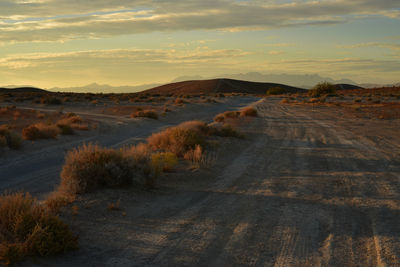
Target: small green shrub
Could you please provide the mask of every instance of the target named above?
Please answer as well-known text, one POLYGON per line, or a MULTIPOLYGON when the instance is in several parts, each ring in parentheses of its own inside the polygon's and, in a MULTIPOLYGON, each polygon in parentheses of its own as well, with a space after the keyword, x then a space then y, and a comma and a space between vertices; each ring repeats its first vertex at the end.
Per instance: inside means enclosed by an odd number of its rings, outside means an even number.
POLYGON ((151 161, 151 166, 155 169, 159 169, 163 171, 170 171, 176 166, 178 162, 178 158, 177 157, 174 153, 168 152, 158 152, 160 153, 156 153, 152 154, 151 161))

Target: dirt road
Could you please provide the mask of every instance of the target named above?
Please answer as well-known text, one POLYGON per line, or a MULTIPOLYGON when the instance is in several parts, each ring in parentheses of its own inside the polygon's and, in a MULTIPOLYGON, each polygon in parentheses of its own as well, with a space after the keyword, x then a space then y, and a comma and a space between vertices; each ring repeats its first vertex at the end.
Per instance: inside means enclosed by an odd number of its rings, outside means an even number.
MULTIPOLYGON (((4 190, 15 191, 21 190, 29 192, 35 196, 40 198, 53 190, 59 181, 59 174, 61 170, 65 155, 67 151, 84 143, 90 142, 109 147, 114 147, 116 148, 136 143, 143 140, 148 136, 166 127, 172 126, 188 120, 198 120, 211 121, 216 114, 232 109, 238 109, 251 103, 259 99, 254 97, 247 97, 243 98, 230 98, 221 103, 203 104, 189 104, 170 113, 158 120, 144 119, 135 119, 90 112, 90 107, 81 107, 67 106, 63 108, 64 112, 73 112, 83 117, 97 121, 99 125, 98 129, 87 132, 80 131, 78 135, 72 136, 62 136, 55 140, 42 140, 30 143, 26 141, 21 151, 8 151, 6 155, 0 155, 0 191, 3 192, 4 190)), ((17 108, 25 108, 48 111, 58 111, 53 108, 19 104, 17 108)))
POLYGON ((277 100, 269 99, 256 105, 261 116, 250 123, 247 129, 249 138, 244 141, 232 141, 232 147, 224 147, 225 154, 220 155, 220 163, 207 173, 207 177, 194 176, 185 183, 162 187, 158 191, 149 193, 129 190, 103 191, 84 197, 81 201, 82 212, 68 220, 80 234, 81 250, 45 263, 58 266, 273 266, 400 266, 400 139, 395 137, 400 128, 399 121, 383 122, 368 122, 354 121, 337 111, 333 113, 328 109, 298 106, 280 105, 277 100), (120 199, 123 213, 106 211, 107 202, 120 199))

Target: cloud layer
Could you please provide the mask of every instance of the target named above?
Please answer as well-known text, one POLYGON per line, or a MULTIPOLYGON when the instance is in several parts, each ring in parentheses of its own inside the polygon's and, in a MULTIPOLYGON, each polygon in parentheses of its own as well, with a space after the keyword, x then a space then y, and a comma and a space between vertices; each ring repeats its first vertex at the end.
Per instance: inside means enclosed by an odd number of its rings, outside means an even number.
POLYGON ((311 25, 329 25, 341 23, 370 15, 386 16, 392 18, 399 18, 400 1, 392 0, 333 0, 288 2, 255 0, 245 1, 223 0, 134 0, 104 0, 88 1, 66 0, 1 0, 0 5, 0 42, 5 43, 41 41, 64 41, 73 39, 99 38, 127 34, 161 31, 196 30, 226 30, 265 29, 311 25))

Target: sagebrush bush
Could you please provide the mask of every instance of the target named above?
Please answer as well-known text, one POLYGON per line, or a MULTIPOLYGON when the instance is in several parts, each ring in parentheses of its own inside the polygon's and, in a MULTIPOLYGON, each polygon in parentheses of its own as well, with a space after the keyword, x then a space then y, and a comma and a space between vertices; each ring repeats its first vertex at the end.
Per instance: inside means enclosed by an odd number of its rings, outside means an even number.
POLYGON ((92 191, 100 187, 115 187, 130 184, 135 173, 134 170, 135 164, 130 158, 125 156, 122 150, 116 150, 104 148, 97 145, 88 144, 69 151, 66 156, 65 163, 61 172, 61 187, 62 189, 71 193, 82 193, 92 191))
POLYGON ((54 124, 39 123, 37 124, 32 125, 25 127, 22 131, 22 135, 24 139, 28 140, 47 139, 56 138, 60 133, 60 129, 54 124))
POLYGON ((21 137, 16 133, 12 131, 10 131, 6 125, 1 125, 0 128, 0 147, 3 146, 7 146, 12 149, 18 149, 21 147, 22 143, 21 137))
POLYGON ((202 145, 205 141, 203 136, 197 131, 192 129, 188 129, 177 127, 172 127, 165 130, 161 132, 152 134, 147 140, 149 145, 155 150, 162 150, 167 152, 171 152, 180 157, 184 155, 186 151, 193 148, 198 144, 202 145))
POLYGON ((13 194, 7 194, 0 197, 0 262, 7 265, 23 260, 27 256, 46 256, 58 254, 72 249, 76 249, 78 245, 77 236, 70 231, 69 226, 64 223, 55 215, 42 206, 38 204, 37 200, 28 194, 18 193, 13 194))
POLYGON ((22 131, 22 135, 25 140, 36 140, 41 138, 41 134, 38 128, 34 125, 32 125, 25 127, 22 131))

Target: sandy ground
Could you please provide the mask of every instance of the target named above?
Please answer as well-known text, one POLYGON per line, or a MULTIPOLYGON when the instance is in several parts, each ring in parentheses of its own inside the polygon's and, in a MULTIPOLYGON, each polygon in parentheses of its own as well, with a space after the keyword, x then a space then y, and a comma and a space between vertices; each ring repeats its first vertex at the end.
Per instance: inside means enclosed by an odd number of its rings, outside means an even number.
MULTIPOLYGON (((117 148, 143 141, 148 136, 166 127, 175 125, 181 122, 195 119, 210 122, 216 114, 232 109, 238 109, 259 99, 254 97, 228 97, 219 103, 188 104, 162 116, 157 120, 138 118, 133 119, 128 116, 115 116, 101 113, 95 108, 89 105, 69 105, 62 108, 64 112, 73 112, 92 122, 97 125, 97 129, 89 131, 79 131, 75 136, 60 136, 54 140, 25 141, 21 150, 15 151, 11 150, 0 156, 0 191, 14 191, 23 190, 29 192, 35 196, 41 198, 53 190, 59 181, 59 175, 67 151, 82 144, 91 142, 104 146, 117 148)), ((39 105, 18 103, 16 108, 25 108, 43 111, 58 111, 61 107, 47 107, 39 105)))
POLYGON ((257 108, 261 116, 249 122, 245 128, 247 136, 245 140, 225 139, 220 142, 218 162, 210 169, 185 174, 171 173, 163 177, 157 190, 148 192, 133 188, 101 191, 81 197, 77 203, 79 210, 77 215, 64 214, 65 218, 80 235, 80 250, 57 258, 32 260, 27 266, 400 266, 400 139, 396 137, 400 131, 400 120, 357 120, 338 109, 322 107, 311 108, 306 106, 282 105, 277 98, 269 98, 258 103, 257 108), (111 211, 107 209, 107 204, 120 200, 120 210, 111 211))

